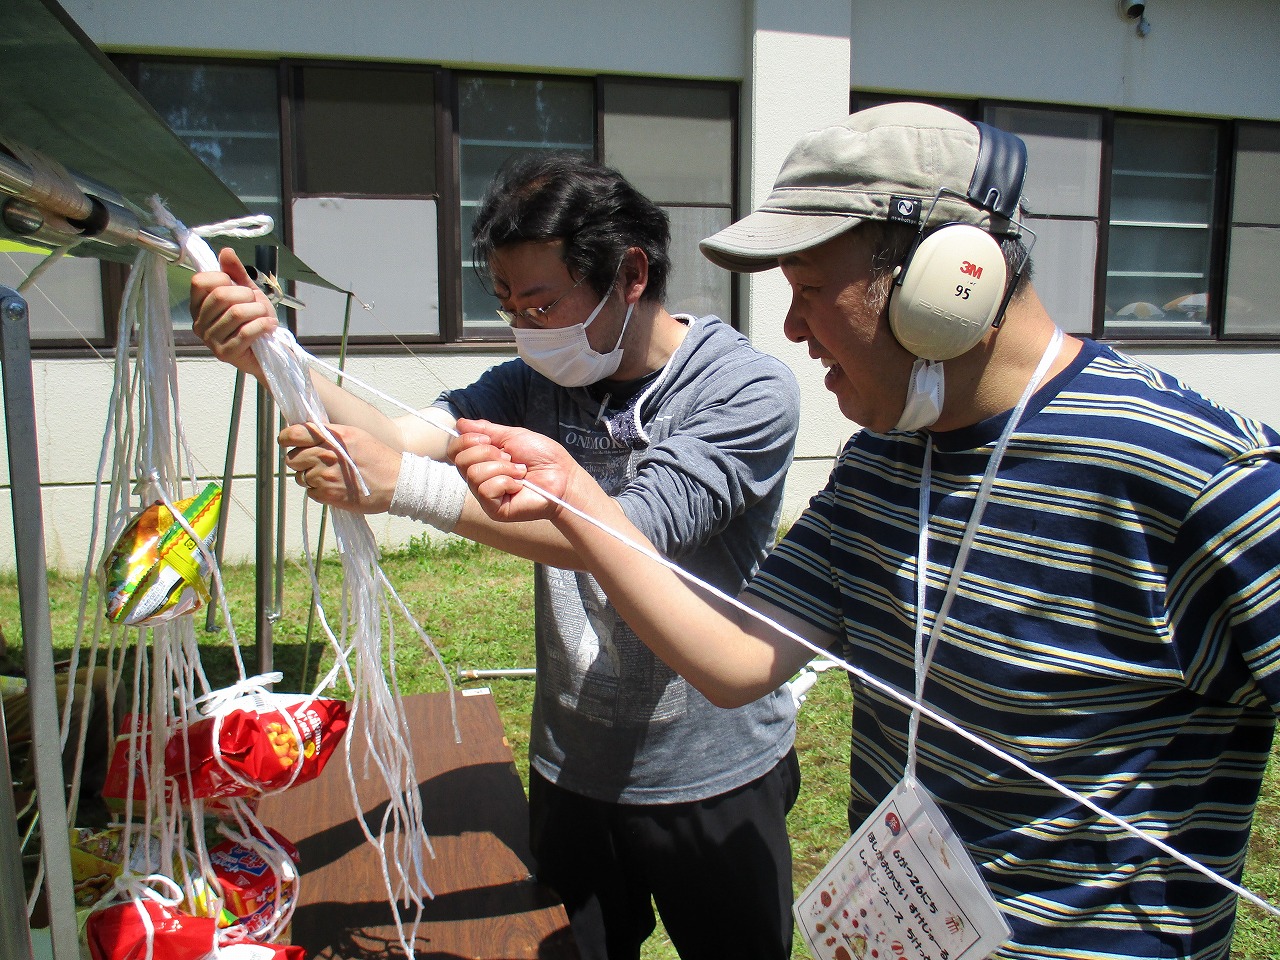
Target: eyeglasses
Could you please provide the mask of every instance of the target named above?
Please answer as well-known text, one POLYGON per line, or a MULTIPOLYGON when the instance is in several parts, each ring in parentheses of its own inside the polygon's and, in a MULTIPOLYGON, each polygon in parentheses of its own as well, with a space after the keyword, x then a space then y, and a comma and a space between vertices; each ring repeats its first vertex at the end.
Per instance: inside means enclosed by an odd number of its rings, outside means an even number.
POLYGON ((510 326, 515 327, 518 319, 540 327, 544 318, 559 303, 589 278, 585 275, 548 306, 509 311, 500 308, 496 310, 501 319, 510 326))

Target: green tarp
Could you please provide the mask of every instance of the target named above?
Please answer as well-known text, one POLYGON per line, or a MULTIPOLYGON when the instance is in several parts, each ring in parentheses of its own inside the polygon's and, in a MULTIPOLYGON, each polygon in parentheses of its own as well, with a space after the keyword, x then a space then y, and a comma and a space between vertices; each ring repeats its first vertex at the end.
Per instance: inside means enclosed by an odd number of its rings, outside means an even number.
MULTIPOLYGON (((166 125, 152 108, 54 0, 2 0, 0 22, 0 133, 58 161, 66 168, 114 190, 143 212, 151 196, 159 196, 178 219, 191 226, 222 221, 249 213, 242 202, 166 125)), ((278 230, 266 238, 216 242, 236 248, 245 262, 253 263, 255 245, 268 242, 279 247, 278 273, 280 277, 336 289, 283 246, 278 230)), ((136 251, 85 243, 75 253, 122 261, 131 260, 136 251)))

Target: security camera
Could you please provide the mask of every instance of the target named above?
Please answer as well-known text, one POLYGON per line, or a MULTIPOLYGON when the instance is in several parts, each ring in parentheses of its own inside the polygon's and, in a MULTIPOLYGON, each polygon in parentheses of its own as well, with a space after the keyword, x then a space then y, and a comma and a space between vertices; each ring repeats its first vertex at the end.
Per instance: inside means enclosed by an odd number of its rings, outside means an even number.
POLYGON ((1137 20, 1144 16, 1146 3, 1141 0, 1121 0, 1121 7, 1126 17, 1137 20))

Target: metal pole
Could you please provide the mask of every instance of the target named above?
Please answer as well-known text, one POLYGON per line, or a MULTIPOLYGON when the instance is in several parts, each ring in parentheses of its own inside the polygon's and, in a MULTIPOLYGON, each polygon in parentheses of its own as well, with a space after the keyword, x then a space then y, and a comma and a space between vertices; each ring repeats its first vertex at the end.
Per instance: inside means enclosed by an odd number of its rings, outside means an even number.
MULTIPOLYGON (((273 484, 277 460, 277 415, 274 401, 265 386, 259 384, 257 391, 257 469, 255 579, 256 656, 259 674, 266 674, 274 670, 273 643, 275 560, 274 539, 275 496, 273 484)), ((259 245, 255 252, 255 267, 265 273, 274 273, 274 248, 259 245)))
MULTIPOLYGON (((230 515, 231 489, 243 402, 245 375, 242 371, 236 371, 230 423, 222 484, 222 508, 219 513, 217 533, 214 548, 214 555, 220 571, 222 566, 225 537, 230 515)), ((206 632, 217 632, 219 628, 218 621, 219 594, 215 580, 211 586, 211 597, 206 616, 206 632)))
MULTIPOLYGON (((0 287, 0 365, 2 369, 17 572, 34 757, 51 939, 55 960, 75 960, 79 956, 71 868, 57 696, 54 674, 33 383, 31 367, 29 316, 26 301, 10 288, 0 287)), ((10 867, 0 864, 2 870, 14 869, 21 879, 20 860, 10 867)), ((10 942, 29 944, 29 933, 10 942)))
POLYGON ((0 733, 5 737, 0 743, 0 757, 3 761, 0 772, 5 777, 0 786, 0 933, 5 944, 15 951, 15 960, 32 960, 32 950, 28 920, 25 909, 26 897, 21 860, 22 855, 21 842, 17 832, 17 813, 12 782, 12 767, 8 749, 8 738, 3 709, 0 709, 0 733))
POLYGON ((536 678, 536 668, 511 668, 489 669, 464 669, 460 668, 458 672, 459 679, 464 680, 498 678, 536 678))
POLYGON ((274 553, 274 498, 273 475, 276 461, 275 404, 267 388, 260 383, 257 387, 256 417, 257 421, 255 591, 255 644, 257 668, 259 675, 273 671, 272 626, 271 608, 274 600, 272 580, 274 553))

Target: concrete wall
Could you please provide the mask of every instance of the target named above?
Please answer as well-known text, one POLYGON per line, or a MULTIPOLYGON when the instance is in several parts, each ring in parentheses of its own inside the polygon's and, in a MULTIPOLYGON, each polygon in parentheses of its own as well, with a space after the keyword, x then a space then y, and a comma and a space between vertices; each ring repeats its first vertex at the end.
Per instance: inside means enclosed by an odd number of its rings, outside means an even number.
POLYGON ((1272 0, 1152 0, 1147 4, 1148 36, 1139 37, 1133 23, 1120 16, 1118 0, 1025 0, 997 3, 903 0, 897 3, 865 3, 854 1, 852 23, 851 75, 855 88, 891 91, 919 91, 1189 115, 1273 119, 1280 115, 1280 56, 1280 7, 1272 0))
POLYGON ((156 0, 64 0, 63 7, 102 49, 169 53, 222 52, 254 56, 288 55, 434 63, 475 68, 600 72, 739 79, 745 73, 746 57, 742 41, 746 10, 740 2, 688 2, 684 0, 597 0, 587 6, 575 0, 466 0, 228 0, 204 9, 156 0))
MULTIPOLYGON (((288 55, 426 62, 480 68, 620 73, 735 80, 742 82, 741 206, 745 210, 765 196, 787 150, 799 134, 844 116, 851 89, 1062 103, 1147 112, 1280 119, 1280 5, 1268 0, 1154 0, 1149 5, 1150 34, 1140 39, 1114 0, 1030 0, 1017 4, 915 0, 725 0, 697 4, 672 0, 606 0, 587 6, 568 0, 523 3, 477 0, 464 4, 433 0, 229 0, 206 10, 159 0, 62 0, 66 12, 104 50, 262 56, 288 55)), ((39 360, 35 370, 50 563, 73 570, 85 561, 96 464, 104 426, 112 366, 108 359, 39 360)), ((801 384, 804 424, 788 489, 787 514, 793 518, 825 478, 831 459, 855 426, 841 418, 814 362, 780 334, 789 294, 777 271, 741 279, 742 326, 757 343, 791 363, 801 384)), ((1279 351, 1214 346, 1131 350, 1218 400, 1280 425, 1279 351)), ((483 353, 355 358, 351 370, 405 403, 425 406, 444 386, 464 384, 511 350, 483 353)), ((197 459, 212 477, 222 472, 233 373, 208 359, 190 358, 179 364, 184 408, 197 459)), ((251 556, 253 493, 247 477, 234 488, 227 555, 251 556)), ((237 473, 252 470, 253 405, 250 399, 242 422, 237 473)), ((0 497, 0 568, 13 566, 8 496, 0 497)), ((395 543, 422 529, 377 517, 374 531, 395 543)), ((290 516, 298 516, 296 488, 290 486, 290 516)), ((288 547, 298 549, 297 523, 293 523, 288 547)))

